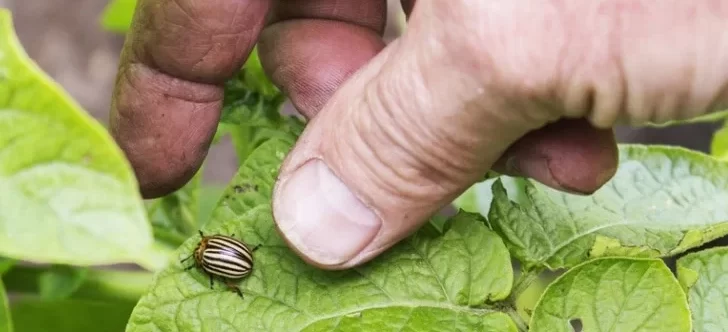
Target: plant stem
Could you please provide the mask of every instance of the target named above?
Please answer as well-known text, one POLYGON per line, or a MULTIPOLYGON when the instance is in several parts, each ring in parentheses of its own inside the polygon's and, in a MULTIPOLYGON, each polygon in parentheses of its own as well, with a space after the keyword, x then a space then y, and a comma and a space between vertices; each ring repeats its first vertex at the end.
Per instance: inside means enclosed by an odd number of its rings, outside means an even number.
MULTIPOLYGON (((154 274, 146 271, 132 271, 97 269, 90 269, 83 283, 80 287, 72 296, 73 298, 103 300, 119 300, 137 302, 141 296, 145 294, 152 283, 154 274)), ((38 293, 38 281, 40 277, 47 269, 42 266, 17 265, 6 273, 2 278, 5 283, 8 292, 25 293, 38 293)))
POLYGON ((511 298, 513 303, 532 285, 534 281, 536 281, 541 273, 545 269, 542 267, 538 267, 531 269, 524 269, 514 283, 511 293, 511 298))
POLYGON ((515 307, 516 306, 509 306, 506 310, 506 312, 515 324, 519 331, 523 332, 527 332, 528 330, 528 325, 524 320, 515 307))

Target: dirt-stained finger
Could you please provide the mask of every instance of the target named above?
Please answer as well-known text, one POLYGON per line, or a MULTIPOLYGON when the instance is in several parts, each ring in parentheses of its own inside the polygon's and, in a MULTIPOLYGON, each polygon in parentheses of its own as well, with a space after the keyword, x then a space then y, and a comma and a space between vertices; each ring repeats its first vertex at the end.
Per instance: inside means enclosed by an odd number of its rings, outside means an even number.
POLYGON ((132 26, 123 49, 113 97, 110 121, 111 132, 131 163, 139 181, 142 194, 145 198, 159 197, 182 187, 199 168, 206 155, 219 119, 223 96, 222 84, 240 69, 253 47, 264 24, 270 5, 268 0, 139 0, 132 26))
POLYGON ((270 25, 266 27, 261 36, 259 47, 262 64, 273 81, 288 96, 299 111, 308 118, 313 117, 343 82, 383 49, 385 44, 382 38, 386 22, 387 0, 345 1, 319 0, 304 1, 292 0, 278 0, 272 13, 270 25))
POLYGON ((513 144, 509 148, 493 167, 497 171, 510 175, 531 178, 553 188, 577 194, 590 194, 597 190, 609 180, 615 174, 618 164, 618 155, 617 144, 612 130, 594 128, 586 119, 563 119, 528 133, 513 144))

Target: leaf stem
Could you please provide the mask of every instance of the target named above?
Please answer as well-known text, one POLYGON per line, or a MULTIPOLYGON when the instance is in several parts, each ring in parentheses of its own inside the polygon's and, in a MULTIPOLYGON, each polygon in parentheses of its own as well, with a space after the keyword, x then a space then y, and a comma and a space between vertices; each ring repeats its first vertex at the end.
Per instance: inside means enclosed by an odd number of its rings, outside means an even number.
MULTIPOLYGON (((136 302, 146 293, 153 280, 154 274, 146 271, 137 271, 102 269, 90 269, 83 283, 72 296, 72 298, 102 300, 119 300, 136 302)), ((47 269, 43 266, 17 265, 2 277, 8 292, 38 294, 39 277, 47 269)))
POLYGON ((518 312, 514 306, 508 306, 506 310, 505 311, 516 325, 519 331, 523 332, 527 332, 528 330, 528 325, 524 320, 523 318, 518 312))
POLYGON ((545 269, 542 267, 538 267, 534 268, 528 269, 523 269, 519 276, 514 283, 511 293, 511 297, 513 304, 533 283, 533 282, 537 280, 541 273, 545 269))

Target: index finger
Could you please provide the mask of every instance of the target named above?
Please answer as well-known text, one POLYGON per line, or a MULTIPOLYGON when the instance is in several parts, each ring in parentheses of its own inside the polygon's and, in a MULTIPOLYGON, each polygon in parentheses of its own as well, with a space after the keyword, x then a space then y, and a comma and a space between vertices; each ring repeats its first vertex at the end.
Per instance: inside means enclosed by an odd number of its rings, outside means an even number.
POLYGON ((110 120, 110 131, 134 168, 143 197, 149 198, 162 196, 179 188, 193 176, 201 165, 206 155, 219 120, 223 97, 223 83, 240 69, 253 47, 263 26, 270 4, 269 0, 140 0, 122 52, 113 96, 110 120))

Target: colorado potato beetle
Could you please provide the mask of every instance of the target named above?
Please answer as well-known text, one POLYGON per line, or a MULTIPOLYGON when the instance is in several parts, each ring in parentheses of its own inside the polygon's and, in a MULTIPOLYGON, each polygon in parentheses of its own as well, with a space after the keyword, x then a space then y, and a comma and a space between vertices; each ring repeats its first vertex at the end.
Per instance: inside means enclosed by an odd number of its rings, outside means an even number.
POLYGON ((202 231, 199 231, 201 239, 192 254, 179 262, 182 263, 193 257, 196 263, 184 269, 189 270, 195 267, 200 267, 210 277, 210 288, 213 289, 213 278, 217 277, 223 280, 228 287, 242 297, 243 296, 238 286, 234 285, 230 280, 237 280, 246 277, 252 272, 253 264, 253 258, 252 253, 258 249, 260 245, 255 246, 252 250, 244 243, 234 238, 234 234, 227 236, 219 234, 205 236, 202 231))

